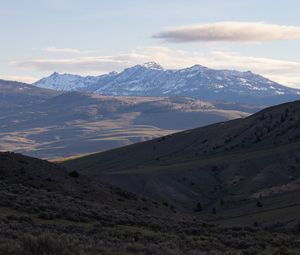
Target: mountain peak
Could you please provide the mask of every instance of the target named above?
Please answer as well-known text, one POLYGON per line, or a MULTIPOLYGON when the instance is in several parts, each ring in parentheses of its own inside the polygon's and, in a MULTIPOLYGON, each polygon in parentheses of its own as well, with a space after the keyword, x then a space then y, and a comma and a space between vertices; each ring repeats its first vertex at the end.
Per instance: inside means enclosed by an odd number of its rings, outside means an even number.
POLYGON ((115 71, 112 71, 108 73, 108 75, 113 76, 117 75, 119 73, 115 71))
POLYGON ((56 72, 54 72, 49 76, 58 76, 59 74, 59 73, 55 71, 56 72))
POLYGON ((204 70, 209 69, 207 67, 197 64, 195 65, 194 65, 188 68, 188 69, 193 70, 204 70))
POLYGON ((151 62, 147 62, 142 65, 144 67, 148 69, 161 70, 163 70, 163 67, 157 63, 153 61, 149 61, 151 62))

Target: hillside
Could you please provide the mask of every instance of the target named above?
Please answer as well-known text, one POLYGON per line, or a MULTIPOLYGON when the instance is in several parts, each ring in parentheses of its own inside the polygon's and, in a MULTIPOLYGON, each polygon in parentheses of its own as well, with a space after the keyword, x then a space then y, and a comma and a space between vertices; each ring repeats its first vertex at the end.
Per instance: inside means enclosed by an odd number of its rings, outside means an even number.
POLYGON ((285 252, 292 254, 299 252, 299 230, 297 226, 269 225, 262 226, 251 223, 246 227, 226 226, 220 226, 202 221, 195 217, 179 213, 173 205, 152 200, 147 197, 137 195, 116 187, 63 168, 45 161, 8 152, 0 154, 0 254, 13 255, 45 254, 66 255, 121 254, 212 254, 220 255, 226 252, 230 254, 252 254, 256 251, 260 254, 281 254, 285 252))
POLYGON ((221 100, 225 101, 252 104, 257 104, 272 105, 299 99, 300 90, 289 88, 268 79, 251 71, 243 72, 232 70, 217 70, 198 65, 182 69, 174 70, 165 70, 158 64, 154 62, 149 62, 142 65, 137 65, 126 69, 119 73, 115 72, 98 76, 83 76, 68 74, 60 74, 56 72, 49 76, 42 79, 33 84, 39 87, 52 89, 60 91, 75 91, 118 96, 182 96, 211 101, 221 100))
POLYGON ((29 84, 13 81, 4 80, 0 80, 0 107, 2 114, 7 111, 12 111, 19 110, 25 107, 27 107, 41 103, 50 98, 61 94, 61 92, 56 91, 48 89, 39 88, 35 86, 29 84))
POLYGON ((204 101, 181 97, 120 97, 104 96, 74 92, 63 93, 35 87, 31 85, 15 83, 10 86, 0 83, 0 96, 4 97, 0 104, 1 115, 0 120, 0 151, 14 151, 37 157, 51 159, 59 157, 66 157, 106 150, 158 137, 181 130, 247 116, 252 112, 259 110, 262 106, 245 105, 234 103, 204 101))
POLYGON ((299 133, 300 123, 300 100, 269 108, 246 118, 214 124, 204 127, 170 135, 157 139, 121 148, 64 162, 64 166, 74 168, 85 175, 96 177, 134 192, 149 196, 154 199, 170 203, 187 212, 193 212, 197 207, 197 203, 201 204, 201 214, 204 218, 211 217, 220 220, 229 216, 238 221, 245 221, 258 219, 262 221, 297 221, 300 208, 299 200, 300 184, 300 174, 299 170, 300 158, 300 137, 299 133), (269 212, 276 212, 271 218, 269 212), (212 216, 212 210, 218 213, 212 216))

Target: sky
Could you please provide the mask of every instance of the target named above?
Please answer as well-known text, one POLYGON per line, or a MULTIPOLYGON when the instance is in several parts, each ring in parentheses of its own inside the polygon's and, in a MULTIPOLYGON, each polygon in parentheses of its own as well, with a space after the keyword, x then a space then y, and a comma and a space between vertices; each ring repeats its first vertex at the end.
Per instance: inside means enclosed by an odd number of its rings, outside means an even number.
POLYGON ((0 79, 18 80, 30 83, 54 72, 87 75, 98 75, 112 71, 120 71, 128 67, 150 61, 157 62, 167 69, 175 69, 187 67, 197 64, 217 69, 233 69, 243 71, 250 70, 287 86, 300 88, 300 0, 294 0, 108 0, 0 0, 0 79))

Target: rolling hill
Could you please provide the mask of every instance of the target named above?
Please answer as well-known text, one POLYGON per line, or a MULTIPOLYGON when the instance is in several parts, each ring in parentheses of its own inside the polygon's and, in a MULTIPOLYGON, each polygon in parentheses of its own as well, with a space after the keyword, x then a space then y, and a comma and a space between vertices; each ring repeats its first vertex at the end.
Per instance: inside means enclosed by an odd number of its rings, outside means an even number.
POLYGON ((177 208, 186 212, 200 211, 200 217, 211 218, 215 221, 232 218, 230 222, 267 221, 275 222, 286 221, 297 222, 300 209, 299 197, 300 193, 300 101, 295 101, 266 109, 246 118, 223 122, 166 136, 149 141, 101 153, 63 162, 64 166, 77 169, 80 173, 109 182, 136 193, 149 196, 153 199, 173 204, 177 208))
POLYGON ((20 109, 38 104, 54 96, 60 95, 62 93, 60 92, 48 89, 39 88, 35 86, 29 84, 13 81, 4 80, 0 80, 0 108, 2 112, 20 110, 20 109))
POLYGON ((0 81, 0 95, 2 99, 0 103, 1 114, 0 119, 0 151, 14 151, 37 157, 52 159, 59 157, 66 157, 96 152, 151 139, 181 130, 247 116, 251 113, 259 110, 263 106, 258 106, 221 102, 211 102, 182 97, 121 97, 105 96, 75 92, 59 92, 21 83, 0 81))

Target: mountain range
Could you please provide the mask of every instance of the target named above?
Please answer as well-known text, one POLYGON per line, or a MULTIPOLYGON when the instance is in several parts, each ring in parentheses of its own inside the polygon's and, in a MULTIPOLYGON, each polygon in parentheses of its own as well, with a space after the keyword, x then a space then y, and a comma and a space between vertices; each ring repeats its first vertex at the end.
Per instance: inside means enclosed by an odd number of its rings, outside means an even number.
POLYGON ((220 100, 232 102, 272 105, 299 99, 300 94, 300 90, 286 87, 250 71, 242 72, 231 70, 217 70, 198 65, 187 68, 175 70, 165 70, 158 64, 154 62, 149 62, 142 65, 136 65, 126 69, 119 73, 113 72, 98 76, 83 76, 68 74, 60 74, 56 72, 49 76, 34 83, 34 85, 43 88, 52 89, 60 91, 76 91, 118 96, 185 96, 203 100, 220 100))

